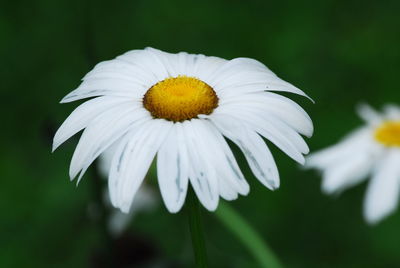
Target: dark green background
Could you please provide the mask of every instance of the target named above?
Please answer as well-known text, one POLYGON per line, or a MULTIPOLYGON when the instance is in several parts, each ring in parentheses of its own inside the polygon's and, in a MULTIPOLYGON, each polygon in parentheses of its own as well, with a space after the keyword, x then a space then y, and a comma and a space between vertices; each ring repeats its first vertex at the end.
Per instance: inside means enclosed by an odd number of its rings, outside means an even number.
MULTIPOLYGON (((301 88, 315 100, 315 104, 297 96, 291 96, 309 112, 315 124, 315 136, 308 141, 312 151, 331 144, 362 122, 354 114, 354 105, 364 100, 376 107, 388 102, 400 102, 399 78, 400 64, 400 44, 399 1, 218 1, 158 1, 153 0, 101 2, 37 0, 33 1, 2 1, 0 11, 1 152, 0 157, 0 267, 76 267, 99 266, 109 250, 114 249, 115 264, 123 261, 133 263, 138 267, 193 267, 193 258, 185 211, 170 215, 161 203, 155 211, 138 215, 131 226, 130 232, 118 242, 105 242, 102 236, 101 220, 88 214, 88 207, 95 199, 95 181, 89 171, 78 188, 68 179, 68 166, 77 139, 67 143, 54 154, 50 154, 52 134, 78 103, 59 105, 59 100, 78 85, 81 78, 99 61, 110 59, 128 50, 150 46, 171 52, 185 51, 229 58, 244 56, 254 58, 264 63, 284 79, 301 88)), ((320 179, 314 171, 305 171, 277 149, 273 148, 281 175, 281 188, 274 193, 261 186, 243 164, 245 174, 251 185, 250 195, 231 203, 263 236, 287 267, 400 267, 400 211, 373 227, 367 226, 362 217, 362 204, 366 183, 358 186, 337 197, 324 196, 320 190, 320 179)), ((251 255, 209 212, 203 211, 211 267, 258 267, 251 255)))

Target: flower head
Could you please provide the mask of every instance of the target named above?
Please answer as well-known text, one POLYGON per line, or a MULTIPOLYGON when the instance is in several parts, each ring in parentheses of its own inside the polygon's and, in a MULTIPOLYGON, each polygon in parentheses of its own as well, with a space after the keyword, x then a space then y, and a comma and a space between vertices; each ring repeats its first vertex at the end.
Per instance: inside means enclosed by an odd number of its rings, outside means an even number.
POLYGON ((300 134, 312 136, 313 126, 308 114, 293 101, 271 91, 282 91, 305 95, 302 91, 279 78, 260 62, 247 58, 238 58, 231 60, 184 53, 172 54, 151 48, 129 51, 113 60, 100 63, 83 78, 82 84, 63 99, 62 103, 88 98, 92 98, 79 106, 65 121, 55 135, 53 149, 84 128, 84 130, 71 161, 70 172, 71 179, 78 177, 78 182, 93 161, 112 144, 116 147, 109 172, 109 189, 112 204, 125 212, 129 211, 134 196, 142 182, 153 160, 156 155, 159 187, 166 206, 170 212, 178 212, 184 203, 189 182, 203 205, 209 210, 215 210, 220 196, 230 201, 249 192, 249 187, 224 137, 234 142, 244 154, 253 173, 262 184, 271 189, 279 188, 279 175, 274 159, 261 136, 269 140, 297 162, 304 163, 303 154, 308 153, 308 148, 300 134))
POLYGON ((371 175, 371 180, 369 183, 364 203, 364 216, 369 223, 376 223, 391 213, 396 209, 398 202, 400 186, 400 108, 393 105, 387 105, 384 109, 384 113, 380 114, 367 105, 360 105, 358 111, 359 115, 367 124, 353 131, 339 143, 315 153, 307 157, 306 166, 316 168, 322 171, 323 177, 322 189, 327 193, 336 193, 344 190, 361 182, 371 175))

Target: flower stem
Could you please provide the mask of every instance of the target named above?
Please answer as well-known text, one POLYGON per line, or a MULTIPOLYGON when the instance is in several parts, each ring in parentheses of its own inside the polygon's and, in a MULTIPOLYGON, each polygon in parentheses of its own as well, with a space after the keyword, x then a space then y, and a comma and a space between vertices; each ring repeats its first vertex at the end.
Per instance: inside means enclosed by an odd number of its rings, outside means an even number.
POLYGON ((244 218, 239 215, 231 206, 224 202, 220 202, 219 207, 215 214, 220 221, 229 229, 233 232, 236 236, 251 253, 254 257, 259 263, 260 267, 277 268, 281 268, 282 266, 277 258, 265 242, 257 232, 246 222, 244 218))
POLYGON ((197 268, 204 268, 208 267, 207 260, 207 254, 205 246, 204 236, 202 223, 201 218, 201 213, 199 201, 197 199, 193 190, 188 190, 188 209, 189 223, 192 242, 195 258, 195 263, 197 268))

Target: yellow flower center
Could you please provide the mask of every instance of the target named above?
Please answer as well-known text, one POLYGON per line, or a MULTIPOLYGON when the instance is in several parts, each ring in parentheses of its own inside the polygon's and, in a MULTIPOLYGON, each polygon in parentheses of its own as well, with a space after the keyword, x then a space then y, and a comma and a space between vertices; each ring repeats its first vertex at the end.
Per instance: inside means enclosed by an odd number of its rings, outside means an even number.
POLYGON ((214 90, 207 84, 196 78, 184 76, 179 76, 174 78, 168 78, 152 86, 144 95, 143 102, 144 107, 156 118, 162 118, 176 122, 187 120, 195 118, 200 114, 209 114, 218 106, 218 98, 214 90))
POLYGON ((375 139, 382 144, 386 146, 399 146, 400 148, 400 121, 389 121, 385 122, 381 125, 375 130, 375 139))

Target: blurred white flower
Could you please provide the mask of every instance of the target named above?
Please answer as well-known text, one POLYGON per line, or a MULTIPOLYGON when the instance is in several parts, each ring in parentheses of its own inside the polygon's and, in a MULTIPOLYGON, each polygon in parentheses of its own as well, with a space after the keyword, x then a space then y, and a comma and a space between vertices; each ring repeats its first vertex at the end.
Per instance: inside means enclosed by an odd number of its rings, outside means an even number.
POLYGON ((228 200, 236 199, 238 194, 245 195, 249 192, 249 187, 224 137, 230 139, 242 150, 254 174, 262 184, 271 189, 279 188, 279 174, 274 160, 261 135, 269 140, 297 162, 304 163, 303 155, 310 150, 300 134, 311 136, 313 131, 311 119, 301 107, 289 99, 271 91, 282 91, 305 95, 301 90, 282 80, 261 63, 250 58, 238 58, 231 60, 184 53, 172 54, 149 48, 142 50, 133 50, 114 59, 100 63, 84 77, 81 85, 63 99, 63 103, 91 97, 97 97, 83 103, 67 118, 54 137, 53 150, 80 130, 85 129, 72 158, 70 169, 71 180, 79 175, 78 182, 93 161, 112 144, 119 143, 113 158, 109 174, 110 199, 113 205, 127 213, 153 159, 157 153, 158 180, 164 203, 170 212, 180 211, 185 199, 189 181, 201 203, 210 211, 216 210, 220 196, 228 200))
POLYGON ((392 105, 385 105, 382 115, 365 104, 358 107, 359 116, 365 121, 365 125, 355 130, 337 144, 307 156, 306 167, 316 168, 322 171, 323 179, 322 187, 323 191, 329 194, 334 193, 338 193, 363 181, 371 174, 371 180, 369 183, 364 203, 364 218, 371 224, 376 223, 391 213, 396 209, 398 202, 400 186, 400 107, 392 105))
MULTIPOLYGON (((123 213, 119 210, 112 210, 110 215, 108 218, 108 228, 111 234, 116 237, 125 231, 136 215, 136 214, 140 212, 149 211, 155 208, 157 199, 156 195, 152 188, 145 183, 143 183, 140 187, 137 193, 134 198, 129 213, 123 213)), ((101 176, 105 179, 108 179, 108 177, 111 166, 113 156, 117 147, 116 145, 111 146, 102 153, 99 158, 98 168, 101 176)), ((104 190, 104 194, 103 198, 106 204, 112 206, 109 196, 109 191, 108 187, 104 190)))

